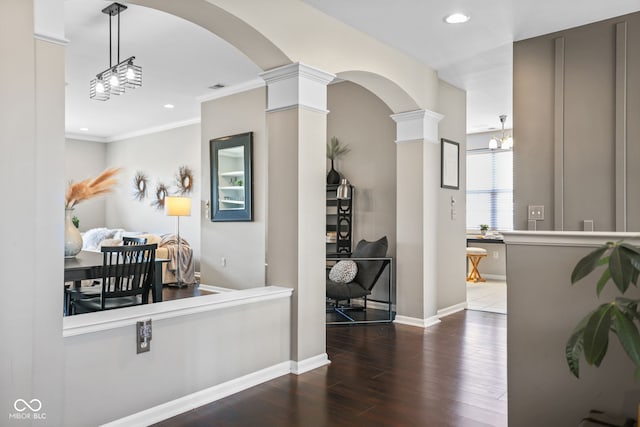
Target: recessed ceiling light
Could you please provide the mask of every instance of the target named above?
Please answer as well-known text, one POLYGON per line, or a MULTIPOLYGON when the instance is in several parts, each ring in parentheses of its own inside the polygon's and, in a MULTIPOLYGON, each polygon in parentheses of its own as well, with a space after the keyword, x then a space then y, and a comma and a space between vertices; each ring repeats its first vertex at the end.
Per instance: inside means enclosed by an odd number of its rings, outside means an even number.
POLYGON ((80 131, 86 131, 90 130, 86 127, 82 127, 81 129, 80 127, 80 131))
POLYGON ((454 13, 449 15, 444 18, 444 21, 449 24, 456 24, 463 23, 467 22, 470 18, 469 16, 462 13, 454 13))
POLYGON ((220 89, 225 87, 225 85, 221 83, 217 83, 207 88, 211 89, 215 90, 220 89))
POLYGON ((173 109, 174 107, 174 105, 172 104, 165 104, 163 107, 167 109, 173 109))

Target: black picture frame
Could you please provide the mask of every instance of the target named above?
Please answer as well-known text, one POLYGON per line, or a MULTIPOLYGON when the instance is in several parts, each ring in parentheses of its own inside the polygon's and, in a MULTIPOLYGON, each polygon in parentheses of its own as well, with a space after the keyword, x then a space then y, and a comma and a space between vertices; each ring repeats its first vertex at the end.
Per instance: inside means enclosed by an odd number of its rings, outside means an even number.
POLYGON ((240 134, 210 139, 211 179, 211 198, 213 202, 211 212, 211 222, 253 221, 252 208, 252 190, 253 186, 252 159, 253 131, 240 134))
POLYGON ((460 148, 459 143, 443 138, 441 140, 441 188, 452 189, 459 190, 459 164, 460 148))

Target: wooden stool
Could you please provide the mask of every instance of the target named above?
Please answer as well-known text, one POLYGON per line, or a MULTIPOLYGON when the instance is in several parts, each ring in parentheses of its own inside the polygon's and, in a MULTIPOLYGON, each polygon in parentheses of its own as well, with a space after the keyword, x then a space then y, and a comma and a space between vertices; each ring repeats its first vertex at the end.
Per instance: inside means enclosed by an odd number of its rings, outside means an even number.
POLYGON ((466 247, 466 253, 467 257, 471 263, 471 269, 468 276, 467 275, 466 281, 471 281, 475 283, 480 282, 485 282, 486 280, 479 274, 478 266, 482 258, 487 257, 487 250, 482 248, 472 247, 466 247))

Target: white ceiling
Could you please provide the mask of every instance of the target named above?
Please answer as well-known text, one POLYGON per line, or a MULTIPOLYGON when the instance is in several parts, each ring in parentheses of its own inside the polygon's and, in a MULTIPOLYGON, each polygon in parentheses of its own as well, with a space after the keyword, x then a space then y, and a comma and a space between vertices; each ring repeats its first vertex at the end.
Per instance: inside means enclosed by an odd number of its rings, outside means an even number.
MULTIPOLYGON (((512 42, 640 10, 640 0, 486 0, 481 2, 469 0, 440 1, 433 0, 303 0, 308 4, 414 57, 437 70, 442 79, 467 90, 467 131, 471 133, 500 127, 498 115, 508 114, 506 127, 512 127, 512 42), (461 10, 472 17, 467 24, 448 25, 443 22, 444 15, 461 10)), ((208 86, 219 83, 231 86, 255 79, 260 70, 239 51, 209 32, 182 19, 153 10, 133 5, 121 14, 121 60, 135 54, 137 64, 143 66, 143 86, 105 102, 93 101, 88 98, 89 81, 99 72, 108 67, 108 17, 100 11, 111 2, 102 0, 65 0, 66 37, 71 41, 67 47, 66 130, 68 135, 78 135, 84 139, 110 140, 143 130, 198 119, 200 107, 197 97, 214 93, 208 86), (162 107, 167 102, 176 105, 171 111, 162 107)))

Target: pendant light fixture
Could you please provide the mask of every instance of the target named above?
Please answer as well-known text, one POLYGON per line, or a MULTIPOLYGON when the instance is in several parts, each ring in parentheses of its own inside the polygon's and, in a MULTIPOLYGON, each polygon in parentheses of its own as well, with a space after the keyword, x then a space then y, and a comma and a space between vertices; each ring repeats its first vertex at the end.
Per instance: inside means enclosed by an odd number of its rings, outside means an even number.
POLYGON ((513 138, 510 134, 507 138, 505 135, 505 131, 504 126, 507 116, 505 115, 500 115, 499 118, 502 125, 502 137, 500 138, 492 137, 489 142, 489 148, 493 150, 499 147, 504 150, 512 149, 513 145, 513 138))
POLYGON ((109 68, 97 74, 95 79, 91 80, 90 85, 90 98, 95 100, 104 101, 109 100, 111 95, 119 95, 125 92, 125 89, 134 89, 142 85, 142 68, 134 64, 135 56, 132 56, 120 62, 120 13, 128 7, 119 3, 113 3, 101 11, 109 16, 109 68), (117 15, 117 63, 113 66, 112 37, 112 17, 117 15))

